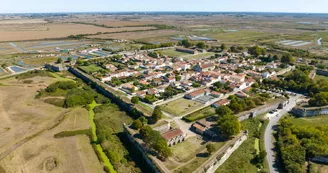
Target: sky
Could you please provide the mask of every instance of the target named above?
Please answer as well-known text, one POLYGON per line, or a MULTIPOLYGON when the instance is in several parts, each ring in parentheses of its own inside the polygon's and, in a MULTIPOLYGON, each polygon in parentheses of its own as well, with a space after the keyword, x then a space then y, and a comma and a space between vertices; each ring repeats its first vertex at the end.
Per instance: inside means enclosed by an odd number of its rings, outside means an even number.
POLYGON ((116 12, 163 11, 200 11, 223 12, 286 12, 309 13, 328 13, 328 0, 0 0, 0 13, 28 13, 51 12, 116 12))

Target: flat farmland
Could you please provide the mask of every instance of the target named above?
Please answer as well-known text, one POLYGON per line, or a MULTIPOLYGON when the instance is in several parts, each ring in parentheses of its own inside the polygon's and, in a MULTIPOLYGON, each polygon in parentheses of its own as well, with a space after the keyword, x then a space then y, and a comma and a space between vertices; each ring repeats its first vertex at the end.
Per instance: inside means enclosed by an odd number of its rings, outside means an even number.
POLYGON ((147 21, 129 21, 113 20, 97 20, 96 22, 92 22, 90 23, 101 24, 108 26, 116 27, 133 26, 142 26, 147 25, 156 24, 159 22, 147 21))
POLYGON ((4 25, 19 24, 29 24, 42 23, 43 23, 43 24, 48 22, 43 19, 16 19, 14 20, 0 20, 0 25, 4 25))
MULTIPOLYGON (((135 40, 149 38, 165 36, 168 36, 180 34, 183 32, 172 30, 157 30, 155 31, 150 31, 134 32, 116 33, 108 34, 104 34, 92 36, 89 36, 89 38, 93 38, 108 39, 118 39, 135 40)), ((141 28, 141 27, 135 27, 137 28, 141 28)))
POLYGON ((80 107, 70 109, 66 109, 45 103, 42 99, 35 99, 38 90, 44 88, 50 84, 59 80, 58 78, 36 76, 32 78, 24 79, 33 81, 29 85, 14 78, 0 80, 0 121, 2 122, 0 126, 0 171, 11 172, 39 173, 58 172, 71 172, 90 173, 88 172, 102 173, 103 169, 91 145, 88 137, 82 135, 63 138, 54 138, 55 134, 65 131, 90 129, 88 111, 80 107))
POLYGON ((66 23, 57 23, 53 24, 36 24, 14 25, 0 25, 0 41, 12 41, 29 40, 33 40, 49 38, 57 38, 66 37, 70 35, 85 34, 94 34, 98 32, 120 32, 127 31, 144 30, 148 30, 155 29, 155 27, 133 27, 111 28, 107 28, 99 27, 91 25, 76 24, 66 23))

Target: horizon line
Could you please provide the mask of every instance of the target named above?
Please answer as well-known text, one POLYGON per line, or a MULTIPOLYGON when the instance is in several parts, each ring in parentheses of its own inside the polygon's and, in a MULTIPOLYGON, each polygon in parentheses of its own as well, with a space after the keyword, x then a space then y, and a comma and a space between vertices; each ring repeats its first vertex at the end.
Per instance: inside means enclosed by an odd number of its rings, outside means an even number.
POLYGON ((282 12, 258 11, 72 11, 70 12, 5 12, 0 13, 0 15, 9 14, 54 14, 66 13, 70 14, 83 13, 262 13, 287 14, 328 14, 328 12, 282 12))

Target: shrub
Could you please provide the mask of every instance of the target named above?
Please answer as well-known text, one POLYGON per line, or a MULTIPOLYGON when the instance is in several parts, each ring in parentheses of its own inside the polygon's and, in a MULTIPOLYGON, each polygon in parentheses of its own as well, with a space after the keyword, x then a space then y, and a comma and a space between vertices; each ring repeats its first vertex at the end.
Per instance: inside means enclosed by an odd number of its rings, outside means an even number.
POLYGON ((66 96, 65 102, 65 106, 68 107, 73 107, 77 106, 90 104, 94 99, 94 97, 93 93, 90 93, 84 90, 79 88, 76 88, 69 91, 66 96))
POLYGON ((138 119, 136 120, 132 123, 131 127, 136 130, 140 129, 143 125, 143 123, 138 119))
POLYGON ((58 133, 54 135, 54 138, 61 138, 74 136, 79 135, 88 135, 89 137, 90 133, 90 129, 84 129, 86 130, 81 130, 69 131, 65 131, 58 133))

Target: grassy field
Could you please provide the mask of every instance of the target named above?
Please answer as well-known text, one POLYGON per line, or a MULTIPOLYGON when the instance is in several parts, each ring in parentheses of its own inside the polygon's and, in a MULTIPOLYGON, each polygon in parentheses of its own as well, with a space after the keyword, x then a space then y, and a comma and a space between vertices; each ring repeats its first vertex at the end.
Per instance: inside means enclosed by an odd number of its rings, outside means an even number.
POLYGON ((166 50, 162 50, 161 52, 165 55, 172 57, 180 57, 190 55, 190 54, 182 52, 175 51, 174 49, 168 49, 166 50))
POLYGON ((215 54, 216 53, 211 52, 207 52, 205 53, 200 53, 196 55, 189 55, 191 56, 187 55, 188 56, 183 56, 183 59, 186 60, 198 59, 207 58, 215 54))
POLYGON ((314 77, 314 81, 318 81, 322 79, 324 80, 328 80, 328 77, 327 76, 319 75, 316 74, 315 79, 314 77))
POLYGON ((215 108, 208 106, 210 107, 205 108, 201 110, 191 114, 184 117, 184 121, 185 120, 189 122, 192 122, 197 120, 205 118, 216 114, 215 109, 215 108))
POLYGON ((59 81, 55 78, 42 76, 36 76, 28 79, 34 82, 26 84, 13 78, 9 78, 1 81, 0 92, 0 119, 2 123, 0 142, 0 154, 3 158, 0 162, 1 165, 6 172, 21 172, 21 168, 24 167, 24 172, 101 172, 103 169, 91 145, 88 137, 83 135, 67 137, 58 139, 54 138, 54 135, 65 131, 73 131, 89 129, 90 125, 88 119, 88 112, 86 109, 79 107, 71 109, 65 109, 45 103, 42 99, 35 99, 38 90, 46 87, 50 84, 59 81))
POLYGON ((85 72, 89 74, 95 72, 97 72, 101 70, 106 70, 94 64, 92 64, 88 66, 80 66, 79 68, 85 72))
POLYGON ((318 116, 306 118, 296 118, 292 116, 290 116, 290 118, 291 122, 295 124, 295 125, 306 126, 312 126, 323 125, 327 125, 328 123, 328 115, 320 115, 322 116, 318 116))
POLYGON ((179 143, 171 147, 170 147, 173 154, 173 155, 174 156, 164 163, 167 168, 171 170, 171 172, 179 173, 181 172, 186 173, 190 173, 194 171, 200 166, 207 160, 208 160, 208 154, 206 150, 206 144, 211 143, 215 145, 215 149, 218 150, 225 144, 225 142, 207 142, 199 136, 192 136, 194 137, 189 137, 188 139, 181 143, 179 143), (181 163, 182 164, 177 164, 177 163, 181 163))
POLYGON ((23 59, 24 64, 35 66, 41 66, 45 64, 46 63, 50 63, 57 62, 55 61, 59 58, 55 57, 45 57, 41 58, 35 58, 24 60, 23 59))
POLYGON ((175 116, 180 116, 191 111, 201 107, 204 105, 200 103, 195 101, 189 100, 182 98, 175 100, 166 104, 162 105, 162 110, 175 116))
POLYGON ((237 41, 244 42, 248 42, 255 39, 272 35, 276 35, 275 34, 264 32, 253 31, 247 30, 240 30, 236 32, 222 32, 222 31, 214 33, 210 33, 209 36, 209 37, 217 39, 223 42, 232 42, 237 41))
POLYGON ((194 157, 199 152, 205 149, 206 145, 204 144, 202 139, 198 139, 195 135, 194 137, 190 137, 182 143, 179 143, 171 147, 171 150, 173 154, 177 159, 178 157, 178 161, 186 162, 187 161, 194 157))

